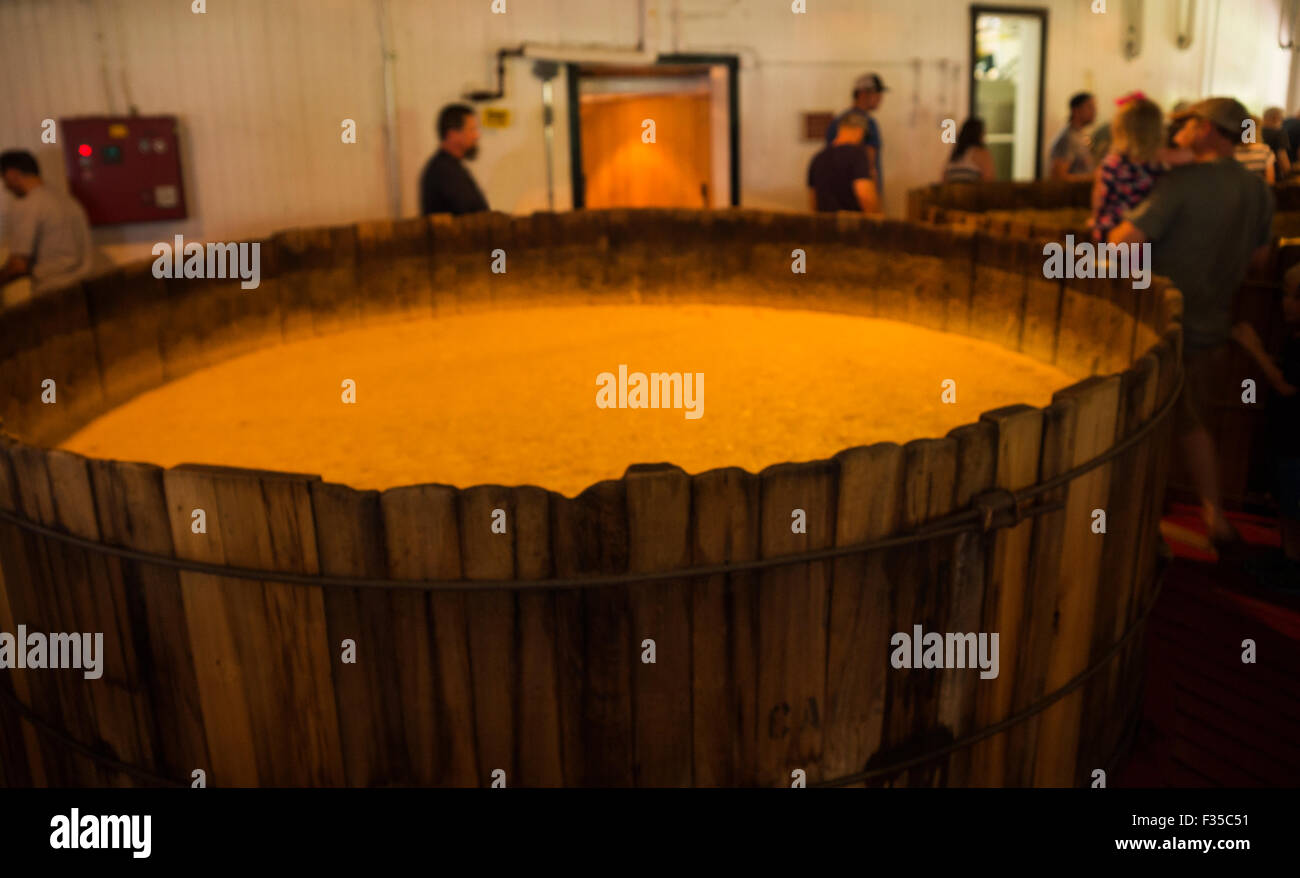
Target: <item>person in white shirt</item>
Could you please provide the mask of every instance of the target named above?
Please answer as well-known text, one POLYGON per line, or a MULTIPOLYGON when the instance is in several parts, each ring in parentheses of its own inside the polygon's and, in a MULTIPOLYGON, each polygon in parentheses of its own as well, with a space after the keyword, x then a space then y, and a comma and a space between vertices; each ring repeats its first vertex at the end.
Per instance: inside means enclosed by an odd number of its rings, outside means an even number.
POLYGON ((89 275, 94 261, 93 243, 87 217, 81 205, 68 194, 52 189, 42 181, 38 165, 33 155, 27 151, 16 150, 0 153, 0 169, 5 187, 14 197, 4 221, 7 260, 0 267, 0 304, 15 304, 26 296, 12 289, 14 281, 26 278, 30 283, 30 295, 37 296, 74 283, 89 275))
POLYGON ((1054 141, 1050 151, 1050 178, 1054 180, 1069 180, 1074 181, 1091 180, 1096 163, 1086 129, 1094 123, 1097 113, 1095 98, 1091 93, 1082 92, 1073 96, 1069 101, 1070 117, 1069 122, 1054 141))

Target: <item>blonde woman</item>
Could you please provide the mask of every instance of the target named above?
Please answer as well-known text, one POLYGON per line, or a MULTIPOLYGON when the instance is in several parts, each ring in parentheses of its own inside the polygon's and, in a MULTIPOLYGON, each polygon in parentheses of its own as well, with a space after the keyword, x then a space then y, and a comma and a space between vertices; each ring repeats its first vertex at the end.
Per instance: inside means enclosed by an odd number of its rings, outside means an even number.
POLYGON ((1164 119, 1159 107, 1138 91, 1117 101, 1119 108, 1111 124, 1112 143, 1110 151, 1100 164, 1092 197, 1093 216, 1090 223, 1095 241, 1104 242, 1111 230, 1119 225, 1127 211, 1142 202, 1147 196, 1164 168, 1163 158, 1178 159, 1163 149, 1165 137, 1164 119))

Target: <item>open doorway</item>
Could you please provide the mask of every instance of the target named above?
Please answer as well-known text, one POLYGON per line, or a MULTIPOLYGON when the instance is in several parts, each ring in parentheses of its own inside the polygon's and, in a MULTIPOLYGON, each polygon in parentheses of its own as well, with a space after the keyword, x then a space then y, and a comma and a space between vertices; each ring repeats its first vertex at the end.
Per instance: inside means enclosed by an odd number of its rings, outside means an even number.
POLYGON ((739 204, 738 125, 736 111, 736 58, 705 56, 667 56, 648 66, 569 65, 571 163, 574 207, 667 207, 716 208, 739 204))
POLYGON ((1047 12, 1043 10, 975 5, 971 10, 971 69, 970 114, 984 119, 987 146, 992 156, 997 180, 1032 180, 1040 177, 1042 153, 1042 109, 1047 23, 1047 12))

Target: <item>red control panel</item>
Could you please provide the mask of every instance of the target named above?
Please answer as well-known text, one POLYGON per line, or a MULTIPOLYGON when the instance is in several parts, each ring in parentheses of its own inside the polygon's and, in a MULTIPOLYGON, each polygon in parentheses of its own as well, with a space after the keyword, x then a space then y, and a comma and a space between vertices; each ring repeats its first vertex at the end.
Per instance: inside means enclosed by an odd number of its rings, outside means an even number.
POLYGON ((80 117, 59 120, 59 134, 62 144, 70 191, 85 208, 91 225, 102 225, 182 219, 187 217, 180 161, 177 119, 172 116, 129 116, 125 117, 80 117))

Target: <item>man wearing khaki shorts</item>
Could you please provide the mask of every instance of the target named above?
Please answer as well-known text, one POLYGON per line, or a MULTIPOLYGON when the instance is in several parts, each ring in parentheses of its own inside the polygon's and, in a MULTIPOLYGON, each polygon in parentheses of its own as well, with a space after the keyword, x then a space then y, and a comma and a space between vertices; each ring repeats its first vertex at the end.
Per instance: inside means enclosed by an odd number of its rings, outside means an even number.
POLYGON ((1146 201, 1134 208, 1108 238, 1111 243, 1152 243, 1153 270, 1170 278, 1183 295, 1184 363, 1185 381, 1175 429, 1191 475, 1200 497, 1209 539, 1218 546, 1240 538, 1223 513, 1217 454, 1208 424, 1213 420, 1212 401, 1225 387, 1240 381, 1225 371, 1226 346, 1231 336, 1232 301, 1253 260, 1268 257, 1274 203, 1272 193, 1262 179, 1246 170, 1234 157, 1249 116, 1243 105, 1231 98, 1212 98, 1193 105, 1175 116, 1177 146, 1192 150, 1197 160, 1174 168, 1160 178, 1146 201))

